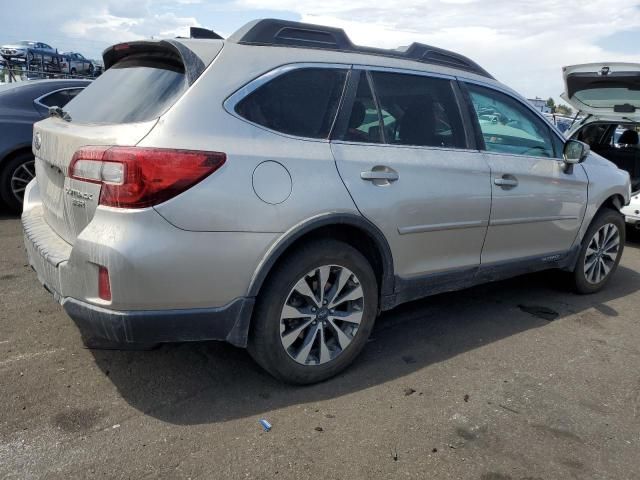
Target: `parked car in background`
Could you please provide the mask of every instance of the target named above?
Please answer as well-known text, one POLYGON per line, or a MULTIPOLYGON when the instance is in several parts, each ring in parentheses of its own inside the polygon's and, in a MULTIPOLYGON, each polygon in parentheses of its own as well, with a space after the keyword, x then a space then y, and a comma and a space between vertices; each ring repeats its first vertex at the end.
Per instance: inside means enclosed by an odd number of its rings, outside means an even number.
POLYGON ((93 76, 96 77, 100 76, 103 72, 104 70, 104 66, 101 60, 92 60, 94 67, 94 69, 93 76))
POLYGON ((566 137, 587 143, 593 150, 630 174, 634 196, 640 191, 640 64, 626 63, 594 63, 563 67, 565 90, 562 97, 576 109, 586 115, 582 120, 578 122, 566 133, 566 137))
POLYGON ((25 188, 35 174, 34 158, 31 149, 33 124, 49 115, 48 107, 56 106, 63 107, 91 82, 87 80, 35 80, 0 85, 0 199, 11 211, 20 212, 25 188))
POLYGON ((62 69, 64 73, 68 73, 74 75, 94 75, 94 61, 87 59, 81 54, 76 52, 66 52, 61 54, 63 59, 62 69))
POLYGON ((109 346, 218 339, 247 348, 255 360, 275 377, 297 384, 325 380, 347 367, 363 349, 380 312, 425 296, 544 269, 564 270, 571 286, 582 294, 601 290, 614 274, 624 249, 625 223, 619 209, 629 203, 629 175, 576 141, 564 139, 528 102, 473 61, 457 53, 415 43, 405 49, 385 50, 355 46, 341 29, 279 20, 250 22, 226 40, 178 39, 127 42, 104 51, 105 72, 66 107, 65 119, 51 117, 34 125, 37 178, 27 186, 22 219, 29 261, 41 281, 77 323, 85 339, 109 346))
POLYGON ((546 113, 542 114, 562 133, 565 133, 571 126, 573 122, 573 118, 571 118, 552 113, 546 113))
POLYGON ((35 53, 46 53, 53 54, 57 53, 57 50, 45 43, 33 41, 28 41, 21 41, 11 44, 4 45, 0 47, 0 54, 6 59, 15 59, 32 60, 35 53))
POLYGON ((640 191, 633 193, 630 202, 628 206, 624 207, 621 211, 625 216, 626 222, 637 229, 640 229, 640 191))

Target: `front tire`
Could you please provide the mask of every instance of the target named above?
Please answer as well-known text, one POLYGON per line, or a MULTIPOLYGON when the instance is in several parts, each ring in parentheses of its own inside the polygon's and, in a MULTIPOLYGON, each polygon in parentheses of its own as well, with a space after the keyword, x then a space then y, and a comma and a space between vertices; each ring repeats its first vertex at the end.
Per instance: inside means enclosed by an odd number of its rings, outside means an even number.
POLYGON ((608 282, 617 268, 624 249, 626 228, 623 216, 618 212, 611 209, 604 209, 595 217, 585 235, 573 275, 574 288, 578 293, 585 294, 595 293, 603 288, 608 282))
POLYGON ((320 240, 305 245, 286 257, 269 278, 258 299, 247 350, 257 363, 278 379, 295 384, 310 384, 325 380, 337 374, 351 364, 364 347, 374 325, 378 306, 378 288, 375 274, 367 259, 356 249, 345 243, 333 240, 320 240))

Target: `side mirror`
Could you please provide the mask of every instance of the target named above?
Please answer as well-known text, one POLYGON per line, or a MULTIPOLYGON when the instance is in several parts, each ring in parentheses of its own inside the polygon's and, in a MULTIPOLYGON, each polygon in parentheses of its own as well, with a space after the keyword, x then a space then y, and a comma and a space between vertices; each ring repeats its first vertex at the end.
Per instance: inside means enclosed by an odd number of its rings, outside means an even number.
POLYGON ((569 173, 572 169, 573 165, 583 162, 590 153, 590 146, 585 143, 575 140, 568 140, 565 144, 563 152, 563 164, 565 172, 569 173))

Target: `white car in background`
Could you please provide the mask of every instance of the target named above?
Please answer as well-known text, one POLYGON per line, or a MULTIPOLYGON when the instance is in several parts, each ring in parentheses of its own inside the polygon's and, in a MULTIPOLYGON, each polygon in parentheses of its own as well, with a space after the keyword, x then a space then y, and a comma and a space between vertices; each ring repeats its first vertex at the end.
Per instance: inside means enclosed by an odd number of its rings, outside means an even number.
POLYGON ((621 213, 625 214, 625 219, 626 223, 635 226, 636 229, 640 229, 640 191, 634 193, 632 197, 629 205, 621 209, 621 213))
POLYGON ((567 138, 579 140, 588 144, 592 151, 611 161, 621 169, 627 171, 631 177, 632 193, 631 204, 621 209, 628 223, 640 227, 640 64, 626 63, 594 63, 582 65, 563 67, 563 73, 565 88, 562 98, 587 116, 572 126, 566 134, 567 138))

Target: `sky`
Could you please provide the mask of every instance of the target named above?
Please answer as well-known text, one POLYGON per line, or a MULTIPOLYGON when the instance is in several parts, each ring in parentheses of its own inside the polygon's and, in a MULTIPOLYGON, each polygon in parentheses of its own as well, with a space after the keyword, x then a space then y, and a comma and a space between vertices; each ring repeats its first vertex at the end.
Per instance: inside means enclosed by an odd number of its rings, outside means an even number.
POLYGON ((23 39, 42 41, 64 51, 78 51, 91 58, 99 58, 103 49, 111 44, 134 39, 187 36, 189 26, 202 26, 227 36, 248 21, 258 18, 283 18, 344 28, 351 39, 357 44, 393 48, 417 41, 456 51, 475 60, 498 79, 528 97, 554 97, 557 102, 563 89, 561 67, 578 63, 623 61, 640 63, 640 0, 480 0, 400 0, 378 3, 374 0, 205 0, 59 0, 55 2, 38 0, 0 0, 0 45, 23 39))

